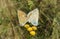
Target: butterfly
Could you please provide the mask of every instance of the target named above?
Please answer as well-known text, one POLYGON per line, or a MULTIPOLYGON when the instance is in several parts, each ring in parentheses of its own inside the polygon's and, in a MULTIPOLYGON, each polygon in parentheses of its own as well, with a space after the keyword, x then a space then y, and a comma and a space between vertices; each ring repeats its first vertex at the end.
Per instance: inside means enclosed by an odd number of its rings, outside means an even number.
POLYGON ((27 14, 24 12, 20 10, 16 11, 18 12, 18 17, 19 23, 22 27, 23 26, 28 22, 32 24, 33 25, 37 26, 38 24, 39 12, 39 10, 37 8, 31 11, 27 14))

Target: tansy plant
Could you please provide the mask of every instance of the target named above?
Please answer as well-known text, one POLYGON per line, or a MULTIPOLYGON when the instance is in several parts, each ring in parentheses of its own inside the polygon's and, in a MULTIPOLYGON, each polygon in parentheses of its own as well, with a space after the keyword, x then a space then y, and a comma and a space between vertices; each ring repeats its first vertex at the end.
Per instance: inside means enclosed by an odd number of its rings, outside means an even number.
POLYGON ((31 36, 35 36, 36 34, 37 27, 35 26, 30 26, 29 24, 25 24, 24 26, 31 36))

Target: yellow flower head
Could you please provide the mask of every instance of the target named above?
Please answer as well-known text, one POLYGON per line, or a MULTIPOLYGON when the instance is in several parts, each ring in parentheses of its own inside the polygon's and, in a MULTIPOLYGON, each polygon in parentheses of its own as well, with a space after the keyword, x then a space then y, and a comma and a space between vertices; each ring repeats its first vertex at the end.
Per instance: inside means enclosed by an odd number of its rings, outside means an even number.
POLYGON ((35 36, 36 34, 36 32, 34 31, 30 31, 30 35, 35 36))
POLYGON ((29 24, 24 24, 26 25, 23 27, 28 28, 30 27, 29 24))
POLYGON ((33 30, 32 27, 30 27, 26 30, 31 31, 33 30))
POLYGON ((34 30, 37 30, 37 27, 36 26, 32 26, 33 31, 34 30))

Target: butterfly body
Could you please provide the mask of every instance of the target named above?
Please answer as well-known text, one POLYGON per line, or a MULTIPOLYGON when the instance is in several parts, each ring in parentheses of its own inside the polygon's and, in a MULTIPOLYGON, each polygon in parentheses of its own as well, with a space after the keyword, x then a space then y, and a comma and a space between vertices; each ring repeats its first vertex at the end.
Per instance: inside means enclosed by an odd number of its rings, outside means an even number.
POLYGON ((23 11, 19 10, 18 11, 18 17, 20 25, 23 26, 28 22, 32 24, 33 25, 37 26, 38 24, 39 13, 38 9, 35 9, 32 11, 27 14, 26 15, 23 11))

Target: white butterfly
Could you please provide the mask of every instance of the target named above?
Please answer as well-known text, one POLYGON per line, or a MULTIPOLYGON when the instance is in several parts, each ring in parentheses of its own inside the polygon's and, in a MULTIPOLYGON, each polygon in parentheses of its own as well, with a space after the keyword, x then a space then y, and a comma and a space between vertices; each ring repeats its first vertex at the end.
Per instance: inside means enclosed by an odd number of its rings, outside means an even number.
POLYGON ((32 24, 33 25, 37 26, 38 24, 39 12, 39 10, 37 8, 27 14, 24 14, 26 13, 20 10, 18 10, 18 17, 20 25, 23 26, 28 22, 32 24))

